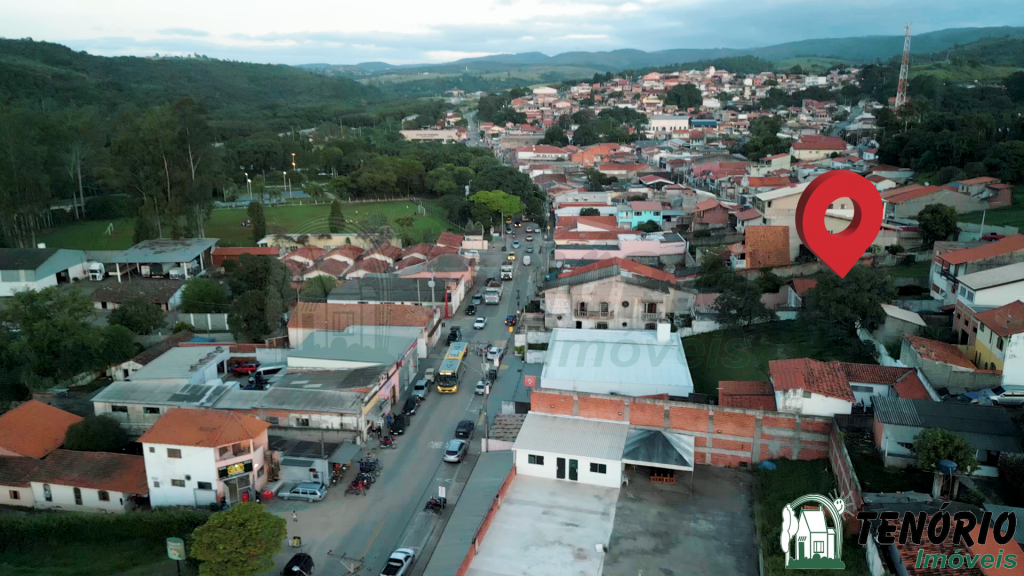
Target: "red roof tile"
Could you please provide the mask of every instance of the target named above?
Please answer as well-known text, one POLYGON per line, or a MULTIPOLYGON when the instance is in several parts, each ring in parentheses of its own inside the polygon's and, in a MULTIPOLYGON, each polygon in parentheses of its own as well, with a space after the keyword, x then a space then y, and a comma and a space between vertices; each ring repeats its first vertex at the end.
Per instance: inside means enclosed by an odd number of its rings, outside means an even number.
POLYGON ((426 262, 426 260, 418 256, 412 256, 408 257, 405 257, 397 262, 394 267, 395 270, 401 270, 405 268, 426 262))
POLYGON ((41 461, 39 467, 29 476, 32 481, 50 484, 133 494, 147 494, 148 490, 144 460, 143 456, 113 453, 57 450, 41 461))
POLYGON ((747 178, 749 186, 758 188, 772 186, 780 187, 788 185, 792 183, 788 177, 778 176, 767 176, 765 177, 749 177, 747 178))
POLYGON ((323 249, 315 246, 302 246, 296 250, 288 253, 282 259, 288 260, 296 258, 303 258, 314 261, 321 257, 326 252, 323 249))
POLYGON ((30 400, 0 416, 0 447, 17 455, 39 459, 45 457, 63 444, 67 428, 71 425, 81 421, 81 417, 36 400, 30 400))
POLYGON ((365 271, 369 273, 382 273, 387 271, 390 266, 388 262, 379 258, 367 258, 359 261, 348 270, 346 274, 352 274, 358 271, 365 271))
POLYGON ((903 377, 893 386, 898 396, 905 399, 933 400, 918 376, 916 370, 909 372, 903 377))
POLYGON ((937 186, 928 186, 912 185, 888 190, 882 194, 883 199, 888 202, 896 204, 901 203, 931 195, 942 191, 942 188, 937 186))
POLYGON ((737 220, 742 222, 752 220, 763 216, 760 212, 752 208, 743 210, 735 215, 737 220))
POLYGON ((854 363, 839 363, 840 368, 846 376, 849 381, 854 382, 877 384, 893 385, 908 373, 914 371, 913 369, 904 367, 895 367, 854 363))
POLYGON ((331 258, 318 261, 303 271, 303 276, 315 271, 319 271, 337 278, 343 275, 350 265, 346 262, 331 258))
POLYGON ((40 461, 33 458, 0 456, 0 486, 7 486, 30 487, 30 475, 38 468, 40 461))
POLYGON ((465 237, 448 231, 443 231, 439 237, 436 244, 440 246, 445 246, 457 248, 460 248, 465 237))
POLYGON ((834 398, 856 402, 846 376, 839 366, 839 362, 821 362, 806 358, 801 359, 775 360, 769 362, 769 369, 771 376, 774 390, 800 390, 834 398))
POLYGON ((933 361, 971 369, 975 369, 975 366, 958 347, 952 344, 940 341, 925 338, 908 334, 905 337, 922 358, 926 358, 933 361))
POLYGON ((622 270, 647 277, 652 279, 671 283, 675 285, 675 277, 672 275, 652 267, 629 260, 621 258, 611 258, 592 263, 563 274, 558 277, 568 277, 611 266, 617 266, 622 270))
POLYGON ((953 183, 958 183, 964 185, 970 185, 985 184, 994 182, 998 182, 998 179, 993 177, 977 177, 971 179, 963 180, 953 183))
POLYGON ((259 438, 270 427, 270 423, 253 417, 226 410, 171 408, 139 438, 138 442, 143 443, 201 447, 214 448, 259 438))
POLYGON ((618 233, 606 231, 573 231, 561 229, 555 229, 554 236, 555 240, 569 241, 574 240, 581 241, 585 240, 590 241, 598 240, 609 241, 618 240, 618 233))
POLYGON ((950 264, 959 264, 992 258, 1014 252, 1024 250, 1024 234, 1016 234, 994 242, 971 248, 953 251, 942 254, 940 258, 950 264))
POLYGON ((817 286, 818 281, 814 279, 796 278, 788 282, 793 285, 793 289, 798 295, 803 296, 811 289, 817 286))
POLYGON ((323 256, 325 258, 329 258, 333 256, 338 256, 350 259, 354 262, 356 260, 362 255, 365 250, 359 246, 353 245, 345 245, 326 252, 323 256))
POLYGON ((259 255, 278 257, 281 249, 277 247, 217 247, 212 252, 212 256, 238 256, 242 254, 259 255))
POLYGON ((770 383, 758 381, 720 381, 718 385, 718 404, 722 406, 773 411, 777 409, 773 390, 770 383))
POLYGON ((1024 303, 1018 300, 1009 304, 990 310, 975 314, 975 319, 997 334, 1002 337, 1007 338, 1015 334, 1024 333, 1024 303))
POLYGON ((341 331, 350 326, 415 326, 426 327, 434 316, 436 310, 431 307, 396 304, 336 304, 301 302, 297 307, 288 323, 288 328, 319 329, 333 331, 341 331))

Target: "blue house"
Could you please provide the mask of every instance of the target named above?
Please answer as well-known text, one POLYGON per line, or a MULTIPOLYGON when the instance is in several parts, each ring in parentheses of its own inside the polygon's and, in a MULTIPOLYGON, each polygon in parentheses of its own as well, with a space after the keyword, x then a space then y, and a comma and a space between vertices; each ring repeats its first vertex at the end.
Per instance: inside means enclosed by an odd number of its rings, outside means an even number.
POLYGON ((664 209, 663 205, 659 202, 647 201, 633 201, 619 207, 617 213, 617 223, 620 228, 625 228, 634 229, 638 226, 648 221, 655 221, 660 227, 663 223, 664 209))

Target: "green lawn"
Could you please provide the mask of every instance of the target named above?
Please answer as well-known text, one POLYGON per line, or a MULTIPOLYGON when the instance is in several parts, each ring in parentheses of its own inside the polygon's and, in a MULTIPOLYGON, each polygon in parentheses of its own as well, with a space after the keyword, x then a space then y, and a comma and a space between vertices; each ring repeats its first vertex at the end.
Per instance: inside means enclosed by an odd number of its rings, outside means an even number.
POLYGON ((930 493, 932 485, 932 474, 911 468, 886 468, 874 445, 873 438, 869 432, 854 429, 844 430, 844 442, 862 488, 866 492, 884 492, 888 493, 912 491, 930 493))
POLYGON ((984 220, 986 225, 1001 226, 1016 226, 1024 231, 1024 188, 1016 187, 1013 196, 1013 205, 1008 207, 989 210, 986 212, 976 212, 960 215, 959 221, 964 222, 981 224, 984 213, 984 220))
POLYGON ((881 268, 892 277, 897 278, 925 278, 929 277, 931 268, 931 260, 920 260, 911 265, 904 265, 900 264, 891 267, 881 268))
MULTIPOLYGON (((133 219, 114 220, 115 233, 110 236, 103 234, 111 221, 90 221, 53 228, 36 235, 37 242, 45 242, 48 247, 82 249, 123 249, 132 246, 133 219)), ((443 231, 454 228, 439 216, 443 211, 436 201, 423 201, 429 211, 427 215, 416 215, 415 203, 405 201, 344 204, 343 211, 345 217, 351 224, 347 230, 357 231, 356 222, 365 221, 369 214, 379 214, 391 222, 403 216, 413 216, 414 235, 418 238, 425 234, 429 237, 435 237, 443 231)), ((275 226, 283 226, 288 233, 328 233, 327 219, 330 211, 330 204, 292 205, 265 208, 268 230, 275 226)), ((240 246, 254 245, 250 228, 241 227, 241 222, 248 219, 244 209, 218 209, 213 211, 206 225, 206 236, 240 246)))
MULTIPOLYGON (((798 572, 801 576, 829 576, 838 572, 827 570, 801 570, 793 572, 785 570, 785 559, 779 545, 781 532, 781 514, 784 506, 799 497, 808 494, 818 494, 827 495, 836 489, 828 460, 796 461, 783 459, 774 461, 778 467, 777 471, 755 470, 754 503, 756 528, 759 534, 764 560, 765 574, 769 576, 781 576, 798 572)), ((856 538, 849 538, 844 542, 842 558, 846 568, 840 573, 861 576, 869 575, 863 549, 856 543, 856 538)))
POLYGON ((718 382, 725 380, 769 381, 768 361, 772 360, 809 357, 818 360, 833 360, 874 363, 871 359, 853 355, 849 350, 837 349, 822 341, 808 328, 797 321, 784 321, 754 326, 748 333, 719 331, 683 338, 683 344, 696 392, 717 396, 718 382))

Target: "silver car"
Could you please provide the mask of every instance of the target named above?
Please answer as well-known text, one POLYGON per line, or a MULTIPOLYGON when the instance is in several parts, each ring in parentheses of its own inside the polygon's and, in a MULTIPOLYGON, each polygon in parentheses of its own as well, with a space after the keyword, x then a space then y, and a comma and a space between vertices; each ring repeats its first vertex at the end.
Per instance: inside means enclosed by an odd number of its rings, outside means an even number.
POLYGON ((327 486, 320 483, 304 482, 306 483, 286 484, 281 487, 277 495, 280 499, 287 500, 293 499, 300 500, 306 500, 311 503, 315 501, 323 500, 326 496, 327 486))
POLYGON ((444 462, 455 463, 461 462, 467 454, 468 444, 465 440, 453 439, 448 442, 445 448, 443 459, 444 462))

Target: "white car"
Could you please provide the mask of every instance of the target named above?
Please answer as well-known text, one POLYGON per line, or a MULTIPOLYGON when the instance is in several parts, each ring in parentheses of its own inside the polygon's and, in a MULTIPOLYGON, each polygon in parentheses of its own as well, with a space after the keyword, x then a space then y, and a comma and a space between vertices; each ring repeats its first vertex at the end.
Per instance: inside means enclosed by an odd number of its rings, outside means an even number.
POLYGON ((412 549, 406 548, 400 548, 392 553, 380 575, 383 576, 410 576, 415 558, 415 553, 412 549))
POLYGON ((462 256, 466 258, 472 258, 480 261, 480 253, 476 250, 467 250, 462 252, 462 256))
POLYGON ((514 240, 512 243, 512 247, 516 249, 517 249, 520 247, 520 243, 518 240, 514 240))
POLYGON ((481 330, 485 328, 486 322, 486 318, 482 317, 477 317, 473 325, 473 329, 481 330))
POLYGON ((533 241, 533 236, 531 235, 527 235, 526 237, 526 241, 531 242, 533 241))
POLYGON ((487 360, 491 360, 492 361, 496 359, 500 360, 503 356, 504 352, 503 348, 496 346, 490 346, 487 351, 486 356, 487 360))
POLYGON ((479 380, 476 385, 475 390, 475 395, 486 395, 486 385, 483 380, 479 380))

